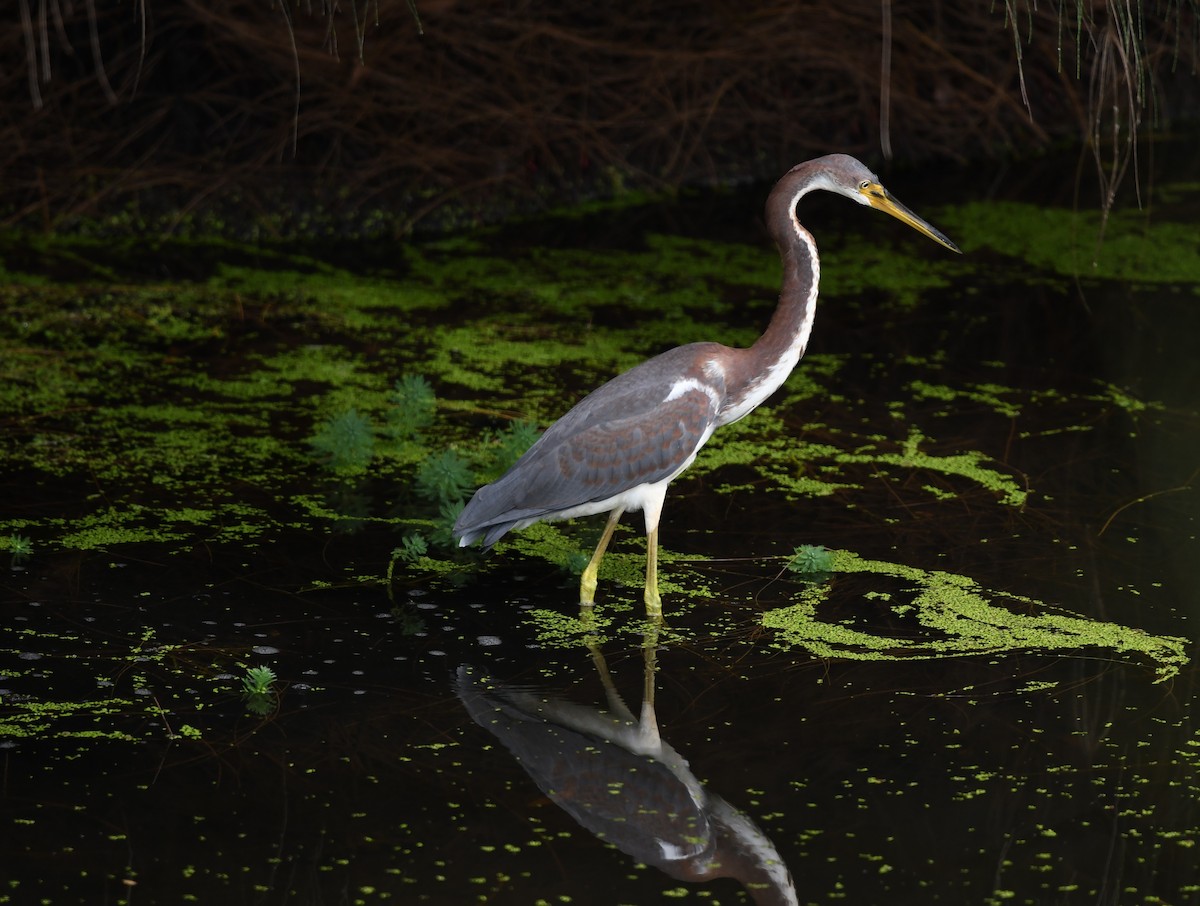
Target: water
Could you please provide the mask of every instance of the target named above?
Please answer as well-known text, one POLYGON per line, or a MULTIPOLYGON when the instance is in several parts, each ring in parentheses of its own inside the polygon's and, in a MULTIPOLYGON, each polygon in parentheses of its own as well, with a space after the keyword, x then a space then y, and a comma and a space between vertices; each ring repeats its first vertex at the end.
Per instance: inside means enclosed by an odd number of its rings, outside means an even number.
MULTIPOLYGON (((129 251, 84 243, 9 270, 49 271, 48 285, 16 285, 4 293, 7 428, 0 465, 0 537, 28 537, 33 552, 9 557, 0 645, 0 902, 513 903, 787 902, 778 862, 790 869, 798 902, 1198 903, 1200 740, 1194 718, 1197 525, 1196 285, 1164 269, 1195 258, 1194 183, 1156 184, 1165 201, 1148 221, 1111 224, 1100 267, 1075 278, 1045 263, 1065 199, 1063 168, 999 190, 1033 219, 1004 227, 989 209, 948 206, 969 176, 890 186, 968 251, 961 260, 837 201, 801 210, 823 251, 824 295, 810 353, 775 400, 717 438, 668 496, 662 532, 666 630, 647 638, 638 585, 644 550, 635 518, 618 533, 601 578, 594 624, 578 624, 573 556, 595 543, 599 519, 523 533, 487 558, 439 547, 437 506, 414 491, 418 464, 452 446, 483 471, 510 417, 548 421, 614 371, 668 345, 703 338, 747 343, 769 315, 778 273, 754 219, 762 198, 686 199, 678 207, 519 227, 357 266, 333 255, 276 250, 229 253, 166 243, 148 264, 129 251), (376 426, 369 466, 333 475, 308 444, 323 420, 352 407, 376 426), (439 398, 433 423, 415 440, 389 436, 387 393, 402 373, 425 373, 439 398), (684 849, 713 844, 728 877, 698 883, 684 849), (802 543, 835 552, 829 574, 798 574, 787 566, 802 543), (269 666, 278 678, 254 709, 242 686, 249 666, 269 666), (384 576, 394 548, 417 533, 429 546, 384 576), (507 729, 487 716, 508 706, 507 729)), ((1074 220, 1074 248, 1092 254, 1087 213, 1074 220)))

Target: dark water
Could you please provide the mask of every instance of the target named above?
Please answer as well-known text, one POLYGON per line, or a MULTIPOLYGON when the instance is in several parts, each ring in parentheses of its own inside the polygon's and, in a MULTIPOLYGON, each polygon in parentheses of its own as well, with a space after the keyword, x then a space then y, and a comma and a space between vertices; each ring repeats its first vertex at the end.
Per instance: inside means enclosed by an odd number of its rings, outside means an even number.
MULTIPOLYGON (((807 366, 824 390, 787 392, 742 424, 775 444, 753 461, 698 468, 673 486, 663 520, 665 631, 644 637, 639 588, 602 573, 596 633, 557 634, 548 614, 575 615, 576 581, 555 559, 517 546, 446 569, 401 563, 391 586, 380 581, 401 532, 381 518, 400 506, 386 474, 329 485, 300 455, 270 480, 314 495, 357 522, 280 511, 268 479, 247 479, 235 439, 202 476, 190 459, 170 483, 164 456, 144 480, 111 481, 84 456, 53 474, 31 451, 51 421, 61 442, 105 448, 112 440, 72 411, 13 412, 0 489, 13 533, 37 536, 38 522, 140 504, 172 537, 75 548, 42 539, 3 576, 0 678, 0 903, 786 903, 785 865, 800 902, 1200 904, 1200 731, 1195 722, 1196 668, 1139 639, 1167 639, 1191 659, 1200 604, 1197 471, 1200 467, 1196 284, 1135 277, 1072 279, 1023 263, 938 219, 920 199, 945 181, 932 174, 895 191, 971 250, 944 284, 903 305, 884 289, 836 295, 823 306, 807 366), (1051 643, 960 644, 964 634, 913 617, 937 605, 908 574, 844 570, 811 581, 785 568, 797 544, 817 544, 879 563, 967 578, 979 595, 1045 630, 1047 613, 1113 629, 1051 643), (762 616, 816 595, 821 623, 892 641, 870 660, 861 644, 832 657, 781 644, 762 616), (1030 495, 1019 505, 969 476, 886 458, 916 431, 930 457, 979 452, 986 466, 1030 495), (270 514, 242 544, 233 529, 162 514, 226 497, 270 514), (247 708, 240 682, 253 665, 269 665, 277 676, 264 716, 247 708), (782 491, 780 481, 796 474, 837 480, 830 492, 782 491), (818 443, 849 452, 852 443, 874 451, 857 462, 811 452, 818 443), (690 881, 716 860, 718 880, 690 881), (945 398, 930 386, 972 391, 945 398)), ((128 329, 156 354, 163 374, 235 372, 261 352, 346 342, 347 329, 308 315, 273 322, 261 315, 229 318, 221 334, 164 338, 144 322, 128 329)), ((745 204, 695 200, 674 211, 511 231, 517 261, 532 247, 623 247, 674 219, 689 235, 762 244, 745 204)), ((391 347, 367 331, 354 341, 394 378, 440 324, 487 316, 487 298, 415 319, 391 347)), ((535 371, 558 409, 606 376, 605 365, 535 371)), ((763 322, 771 295, 733 288, 711 335, 763 322)), ((1024 182, 997 180, 1007 198, 1060 205, 1061 170, 1024 182)), ((826 279, 854 269, 838 230, 801 214, 829 243, 826 279)), ((636 522, 616 539, 613 556, 636 576, 642 553, 636 522)), ((595 519, 563 530, 577 548, 587 548, 600 528, 595 519)), ((43 348, 74 352, 67 328, 36 338, 43 348)), ((442 397, 470 403, 470 390, 430 374, 442 397)), ((551 333, 573 323, 549 305, 539 317, 551 333)), ((447 424, 490 418, 467 409, 438 411, 447 424)), ((118 373, 96 397, 101 407, 122 394, 118 373)), ((905 243, 901 252, 934 262, 939 250, 905 243)), ((651 317, 633 307, 608 313, 616 323, 651 317)), ((247 292, 248 307, 289 304, 247 292)), ((305 436, 285 412, 275 429, 305 436)), ((370 256, 386 279, 410 279, 370 256)), ((520 409, 488 393, 486 407, 520 409)), ((893 227, 870 222, 872 241, 893 227)))

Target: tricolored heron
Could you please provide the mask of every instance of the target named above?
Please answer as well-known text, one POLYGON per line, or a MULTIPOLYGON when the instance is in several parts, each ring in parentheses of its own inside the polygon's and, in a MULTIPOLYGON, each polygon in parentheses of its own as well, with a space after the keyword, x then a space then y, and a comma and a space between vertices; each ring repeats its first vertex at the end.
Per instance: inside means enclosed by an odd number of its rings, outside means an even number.
POLYGON ((796 203, 811 190, 827 190, 891 215, 951 250, 960 251, 946 236, 893 198, 869 169, 852 156, 833 154, 802 163, 789 170, 773 188, 766 205, 766 223, 783 260, 783 280, 778 305, 764 334, 749 348, 732 348, 713 342, 691 343, 660 354, 605 383, 556 421, 502 477, 478 490, 457 519, 453 531, 463 547, 481 538, 488 548, 509 531, 541 522, 608 512, 609 517, 598 544, 581 577, 581 604, 593 603, 599 564, 622 513, 642 509, 648 538, 644 599, 649 618, 662 618, 657 578, 658 526, 668 484, 691 464, 717 427, 736 422, 762 403, 783 383, 805 351, 814 318, 819 283, 819 261, 814 237, 796 218, 796 203))

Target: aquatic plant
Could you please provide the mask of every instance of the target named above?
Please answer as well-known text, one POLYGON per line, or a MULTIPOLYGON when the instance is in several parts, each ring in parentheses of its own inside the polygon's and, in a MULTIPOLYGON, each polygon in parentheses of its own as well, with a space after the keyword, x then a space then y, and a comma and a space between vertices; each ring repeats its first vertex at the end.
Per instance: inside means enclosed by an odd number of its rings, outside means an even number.
POLYGON ((426 539, 418 532, 410 532, 403 537, 399 546, 392 551, 392 562, 399 560, 407 564, 413 563, 428 552, 428 545, 426 539))
POLYGON ((896 620, 907 622, 907 632, 877 631, 869 625, 853 626, 838 618, 824 619, 821 611, 833 603, 829 585, 810 585, 799 590, 792 604, 767 611, 762 616, 762 626, 777 631, 772 644, 784 650, 803 649, 816 657, 864 660, 904 660, 969 656, 1001 652, 1077 652, 1101 647, 1121 656, 1146 658, 1152 664, 1158 683, 1172 679, 1189 660, 1188 643, 1184 638, 1152 635, 1136 628, 1075 615, 1059 607, 1015 594, 985 588, 967 576, 938 570, 927 570, 901 563, 867 559, 847 550, 828 551, 831 572, 875 577, 880 586, 863 595, 896 620))
POLYGON ((432 425, 436 404, 436 397, 431 386, 423 375, 407 374, 397 380, 387 399, 390 407, 387 412, 384 429, 395 440, 416 440, 422 431, 432 425))
POLYGON ((277 678, 275 673, 270 667, 262 666, 248 668, 242 680, 243 698, 248 709, 255 714, 262 716, 272 712, 276 704, 273 686, 277 678))
POLYGON ((443 502, 439 508, 439 512, 432 534, 432 539, 435 545, 442 548, 457 549, 458 545, 453 533, 453 526, 466 503, 461 499, 443 502))
POLYGON ((790 571, 804 575, 812 576, 829 573, 832 569, 834 560, 832 553, 822 545, 801 545, 795 549, 792 559, 788 562, 787 567, 790 571))
POLYGON ((18 534, 11 534, 7 540, 7 548, 13 555, 31 555, 33 551, 33 547, 31 539, 26 536, 18 534))
POLYGON ((535 424, 524 420, 516 420, 509 425, 507 429, 499 434, 490 465, 489 471, 493 471, 498 475, 508 470, 533 444, 539 437, 541 432, 535 424))
POLYGON ((414 489, 419 496, 431 503, 442 504, 461 502, 467 492, 473 489, 475 480, 470 463, 454 449, 449 448, 425 460, 418 469, 415 480, 414 489))
POLYGON ((574 578, 578 577, 587 565, 590 559, 589 555, 584 550, 578 550, 569 554, 563 567, 564 571, 574 578))
POLYGON ((325 420, 309 440, 309 444, 313 451, 334 472, 340 474, 351 474, 364 471, 374 456, 374 437, 369 420, 352 408, 325 420))
POLYGON ((6 542, 6 546, 12 556, 12 561, 13 565, 19 565, 29 558, 33 553, 33 543, 29 537, 19 534, 14 533, 7 538, 6 542))
POLYGON ((275 673, 269 666, 249 667, 243 681, 244 695, 263 695, 269 693, 272 685, 277 678, 275 673))

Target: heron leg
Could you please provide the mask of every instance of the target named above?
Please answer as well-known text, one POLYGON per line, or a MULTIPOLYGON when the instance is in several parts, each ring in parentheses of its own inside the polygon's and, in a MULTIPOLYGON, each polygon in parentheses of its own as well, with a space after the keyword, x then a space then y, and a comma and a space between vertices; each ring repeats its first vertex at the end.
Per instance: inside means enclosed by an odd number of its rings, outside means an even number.
POLYGON ((591 605, 594 601, 594 596, 597 585, 597 578, 599 565, 624 510, 620 506, 611 512, 595 551, 589 562, 582 572, 580 586, 581 605, 591 605))
POLYGON ((646 581, 644 596, 647 616, 651 621, 662 622, 662 603, 658 588, 657 562, 658 548, 658 528, 648 530, 647 539, 646 581))

